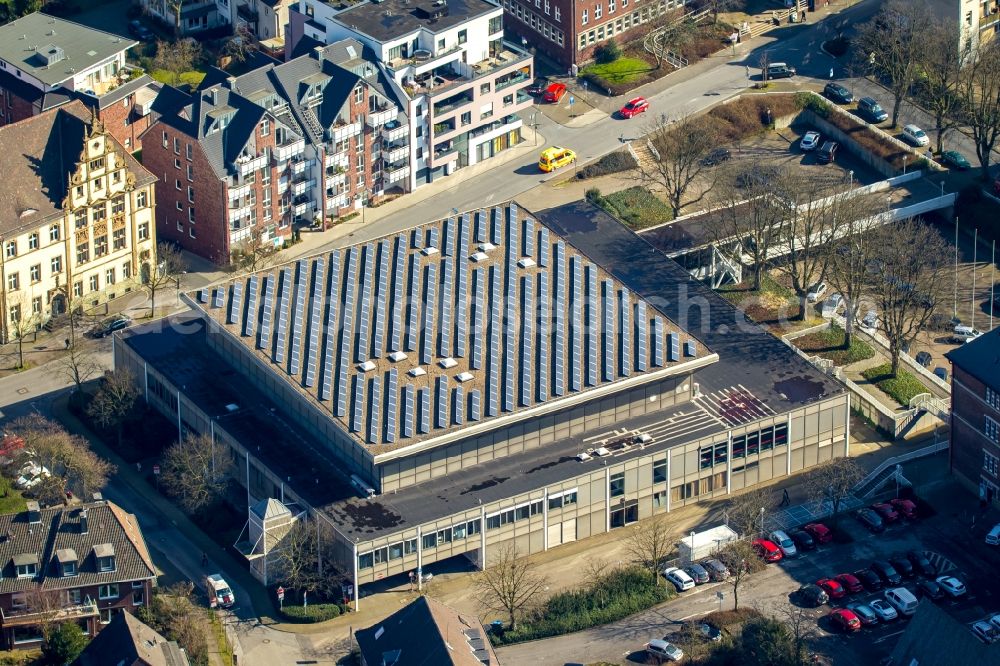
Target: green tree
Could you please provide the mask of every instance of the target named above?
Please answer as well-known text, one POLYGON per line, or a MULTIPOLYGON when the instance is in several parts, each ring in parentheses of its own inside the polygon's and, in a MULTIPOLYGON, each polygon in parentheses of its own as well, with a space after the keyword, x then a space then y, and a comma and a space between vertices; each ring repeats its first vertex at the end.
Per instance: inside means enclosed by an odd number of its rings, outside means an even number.
POLYGON ((42 652, 47 662, 60 665, 73 662, 86 646, 88 642, 88 638, 74 622, 62 622, 52 631, 43 645, 42 652))

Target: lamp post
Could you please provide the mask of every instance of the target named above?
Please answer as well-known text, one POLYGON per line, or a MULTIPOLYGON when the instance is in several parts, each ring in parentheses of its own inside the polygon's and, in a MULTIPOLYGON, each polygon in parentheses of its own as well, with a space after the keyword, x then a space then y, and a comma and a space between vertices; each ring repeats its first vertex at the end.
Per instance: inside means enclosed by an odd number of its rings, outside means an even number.
POLYGON ((536 119, 537 115, 537 111, 532 111, 530 118, 531 125, 533 130, 534 138, 534 144, 537 148, 538 143, 537 128, 537 123, 536 119))
POLYGON ((695 549, 695 538, 696 534, 693 530, 689 534, 691 541, 691 554, 690 558, 692 564, 696 560, 694 551, 695 549))
POLYGON ((761 523, 760 532, 763 537, 764 531, 764 524, 765 508, 761 506, 760 511, 760 519, 761 523))
POLYGON ((906 173, 906 167, 907 163, 908 155, 904 155, 902 159, 903 159, 903 175, 907 174, 906 173))
POLYGON ((849 179, 849 191, 853 189, 853 179, 854 173, 853 169, 848 171, 849 179))

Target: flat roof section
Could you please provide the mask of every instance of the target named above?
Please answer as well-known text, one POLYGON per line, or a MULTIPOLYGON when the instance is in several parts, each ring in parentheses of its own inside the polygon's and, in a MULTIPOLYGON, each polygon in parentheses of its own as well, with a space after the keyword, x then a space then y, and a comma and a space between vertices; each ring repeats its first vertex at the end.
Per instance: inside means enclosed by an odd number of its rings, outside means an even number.
POLYGON ((334 20, 350 28, 372 37, 381 42, 390 41, 422 29, 437 33, 451 29, 471 19, 500 9, 499 5, 483 0, 379 0, 377 1, 360 3, 335 15, 334 20))
POLYGON ((382 238, 243 276, 188 295, 188 300, 336 421, 356 442, 375 455, 399 451, 418 443, 425 445, 505 425, 513 416, 526 417, 565 408, 597 392, 642 383, 715 361, 711 351, 566 242, 512 204, 451 217, 382 238))
POLYGON ((995 390, 1000 388, 1000 326, 944 354, 950 361, 964 371, 995 390))
POLYGON ((134 40, 45 14, 36 12, 22 17, 0 27, 0 59, 10 63, 51 86, 57 85, 73 77, 75 73, 83 71, 108 58, 137 44, 134 40))
POLYGON ((682 328, 697 336, 720 357, 718 362, 697 371, 696 378, 702 395, 715 398, 717 417, 733 416, 733 410, 764 409, 772 413, 779 413, 844 392, 844 388, 752 321, 742 312, 702 283, 696 280, 682 267, 640 236, 628 229, 602 210, 584 201, 580 201, 534 213, 537 219, 579 249, 682 328), (733 386, 753 397, 732 396, 733 386))
POLYGON ((209 346, 206 340, 206 323, 199 314, 189 313, 126 329, 121 334, 121 342, 131 348, 159 373, 182 391, 185 397, 216 422, 274 474, 282 479, 311 506, 322 506, 357 494, 347 476, 332 465, 333 454, 286 416, 271 399, 257 389, 209 346))

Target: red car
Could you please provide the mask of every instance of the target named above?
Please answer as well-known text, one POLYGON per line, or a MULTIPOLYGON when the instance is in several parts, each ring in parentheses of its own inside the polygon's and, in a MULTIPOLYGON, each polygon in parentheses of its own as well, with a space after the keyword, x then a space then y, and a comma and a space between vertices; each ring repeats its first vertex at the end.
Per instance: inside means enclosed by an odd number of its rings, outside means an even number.
POLYGON ((831 542, 833 537, 831 530, 821 523, 810 523, 803 527, 804 531, 810 534, 818 544, 823 544, 831 542))
POLYGON ((882 518, 884 522, 889 523, 897 521, 899 518, 899 513, 895 510, 893 506, 887 503, 874 503, 870 508, 877 512, 882 518))
POLYGON ((892 499, 890 503, 895 510, 908 520, 912 520, 916 519, 918 515, 915 503, 908 499, 892 499))
POLYGON ((621 108, 620 113, 621 117, 627 119, 639 114, 647 111, 649 107, 649 103, 644 97, 638 97, 629 101, 621 108))
POLYGON ((850 573, 841 573, 833 578, 849 593, 863 592, 864 588, 860 580, 850 573))
POLYGON ((846 609, 835 609, 829 615, 831 622, 843 631, 853 632, 861 629, 861 621, 853 611, 846 609))
POLYGON ((823 578, 816 581, 816 585, 817 585, 827 592, 828 596, 832 599, 839 599, 844 597, 846 593, 843 587, 835 580, 827 578, 823 578))
POLYGON ((566 85, 561 83, 553 83, 543 92, 543 101, 550 103, 558 103, 567 91, 566 85))
POLYGON ((771 563, 779 561, 783 558, 782 552, 776 544, 769 540, 763 539, 756 539, 752 541, 752 546, 758 556, 766 562, 771 563))

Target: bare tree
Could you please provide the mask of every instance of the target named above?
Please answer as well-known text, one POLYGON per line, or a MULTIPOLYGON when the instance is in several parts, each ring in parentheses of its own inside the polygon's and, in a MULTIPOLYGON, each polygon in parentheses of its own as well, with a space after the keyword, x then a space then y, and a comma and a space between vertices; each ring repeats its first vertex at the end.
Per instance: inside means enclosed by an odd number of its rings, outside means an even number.
POLYGON ((188 0, 167 0, 167 5, 174 15, 174 29, 175 37, 179 38, 182 33, 182 12, 188 0))
POLYGON ((626 550, 636 561, 641 566, 649 570, 654 582, 658 582, 663 565, 674 546, 675 538, 675 533, 666 514, 662 514, 633 527, 625 540, 626 550))
POLYGON ((96 423, 105 428, 115 428, 117 437, 117 445, 121 447, 125 420, 133 408, 139 395, 139 390, 135 383, 134 378, 128 369, 123 368, 106 372, 98 391, 87 408, 87 413, 96 423))
POLYGON ((176 499, 187 512, 196 513, 208 507, 223 494, 229 476, 234 468, 226 446, 218 444, 219 451, 209 435, 189 435, 184 440, 176 442, 166 449, 163 455, 161 477, 160 482, 168 494, 176 499))
POLYGON ((692 183, 707 167, 703 159, 717 146, 718 134, 710 118, 706 116, 685 119, 673 124, 666 116, 661 116, 646 136, 652 148, 653 161, 649 169, 642 172, 644 179, 664 189, 675 218, 681 214, 683 199, 692 183))
POLYGON ((158 39, 156 46, 156 54, 153 60, 154 67, 164 70, 171 75, 171 84, 176 86, 180 80, 181 74, 191 70, 201 55, 201 45, 191 37, 170 43, 158 39))
POLYGON ((771 488, 756 486, 740 494, 732 496, 727 506, 728 525, 732 528, 741 536, 746 537, 764 532, 761 522, 762 510, 773 505, 772 492, 771 488))
POLYGON ((143 287, 149 295, 151 304, 150 317, 155 318, 155 305, 157 293, 164 287, 179 285, 179 275, 183 273, 184 267, 183 259, 180 250, 175 246, 169 243, 158 243, 155 260, 152 264, 143 284, 143 287))
POLYGON ((272 552, 279 577, 284 585, 299 592, 300 600, 303 593, 310 593, 318 591, 329 591, 333 578, 323 572, 321 564, 324 539, 322 539, 323 523, 312 519, 300 519, 292 527, 272 552))
POLYGON ((764 564, 753 548, 750 539, 740 539, 726 545, 716 556, 727 568, 731 574, 728 581, 733 593, 734 604, 733 609, 737 610, 739 606, 739 593, 750 575, 763 569, 764 564))
POLYGON ((859 307, 866 293, 867 272, 876 248, 868 238, 868 232, 877 226, 878 218, 870 214, 877 206, 874 194, 854 195, 845 194, 833 203, 841 210, 838 214, 841 218, 837 225, 840 232, 832 243, 829 254, 828 276, 831 284, 845 300, 845 348, 850 348, 859 307))
POLYGON ((792 644, 795 664, 804 664, 807 655, 809 643, 818 636, 815 619, 809 609, 789 604, 784 604, 777 608, 777 619, 783 622, 788 628, 791 634, 792 644))
POLYGON ((720 252, 732 252, 734 259, 752 272, 752 289, 759 290, 764 272, 769 264, 783 224, 792 214, 792 206, 787 195, 787 172, 783 169, 764 165, 756 160, 740 161, 730 172, 734 181, 723 186, 724 205, 706 225, 720 252))
POLYGON ((141 607, 137 614, 141 620, 163 635, 169 640, 177 641, 187 654, 192 664, 208 664, 208 647, 205 628, 206 618, 205 611, 193 602, 194 585, 190 582, 185 581, 165 587, 157 588, 146 606, 141 607))
POLYGON ((708 9, 711 11, 713 24, 718 23, 718 18, 720 13, 724 13, 730 11, 736 11, 742 9, 747 3, 743 0, 703 0, 699 4, 699 9, 708 9))
POLYGON ((675 20, 675 19, 662 26, 655 28, 646 39, 651 52, 655 59, 657 68, 661 67, 662 63, 667 51, 679 52, 683 46, 690 42, 697 33, 697 25, 692 21, 688 19, 675 20))
POLYGON ((960 75, 958 86, 958 93, 960 100, 959 118, 968 127, 973 139, 981 169, 981 176, 984 181, 989 180, 989 168, 993 151, 1000 137, 1000 41, 995 39, 983 43, 969 55, 960 75))
POLYGON ((265 239, 263 230, 259 227, 253 229, 249 237, 238 244, 232 255, 232 262, 237 268, 251 273, 268 267, 276 256, 277 250, 273 243, 265 239))
POLYGON ((933 227, 918 220, 910 219, 903 222, 884 225, 873 231, 868 240, 874 246, 867 274, 866 291, 878 309, 881 332, 888 341, 891 360, 891 375, 895 377, 899 368, 899 357, 904 346, 913 341, 947 297, 951 283, 951 250, 947 243, 933 227))
POLYGON ((874 19, 860 26, 855 42, 857 56, 867 63, 874 74, 885 82, 893 96, 893 106, 891 116, 891 126, 896 127, 902 102, 909 94, 921 62, 926 44, 924 38, 924 28, 931 23, 931 13, 924 2, 907 2, 903 0, 891 0, 884 4, 874 19))
POLYGON ((830 502, 832 513, 831 518, 835 523, 839 517, 842 504, 852 494, 855 487, 865 476, 865 471, 853 458, 844 457, 834 459, 815 467, 810 471, 805 480, 805 488, 809 497, 816 501, 830 502))
POLYGON ((252 52, 257 51, 257 45, 255 36, 253 32, 247 24, 242 23, 235 28, 234 33, 226 42, 223 51, 224 55, 228 56, 234 61, 241 63, 245 62, 252 52))
POLYGON ((39 324, 38 316, 31 311, 31 305, 29 297, 22 291, 9 292, 7 302, 8 310, 7 314, 6 337, 5 342, 16 342, 18 360, 16 368, 21 369, 25 368, 24 351, 24 343, 27 338, 36 334, 39 324))
POLYGON ((548 585, 547 579, 537 571, 536 566, 528 559, 519 557, 517 549, 512 545, 503 545, 495 551, 492 563, 476 575, 473 584, 483 610, 505 614, 509 621, 508 629, 515 630, 520 616, 540 601, 539 597, 548 585))
POLYGON ((71 488, 83 495, 102 489, 115 469, 113 465, 102 459, 91 450, 87 441, 81 437, 69 433, 60 426, 39 415, 32 415, 14 420, 10 430, 23 439, 25 446, 19 454, 17 464, 32 460, 49 472, 49 476, 33 489, 39 499, 48 504, 54 504, 63 500, 71 488))
POLYGON ((59 612, 65 605, 65 592, 61 590, 49 589, 44 589, 39 583, 29 588, 25 593, 25 605, 34 616, 33 621, 38 625, 44 641, 48 641, 53 630, 57 626, 56 618, 59 612))
POLYGON ((71 341, 66 353, 49 366, 49 371, 52 375, 72 382, 78 391, 82 389, 83 383, 98 375, 102 372, 102 367, 98 361, 94 352, 81 344, 71 341))
POLYGON ((921 38, 925 43, 920 64, 924 85, 923 103, 935 118, 936 148, 939 155, 943 150, 943 137, 946 131, 955 126, 954 116, 960 109, 960 98, 958 94, 961 66, 965 55, 956 53, 960 40, 959 22, 935 18, 922 31, 921 38))

